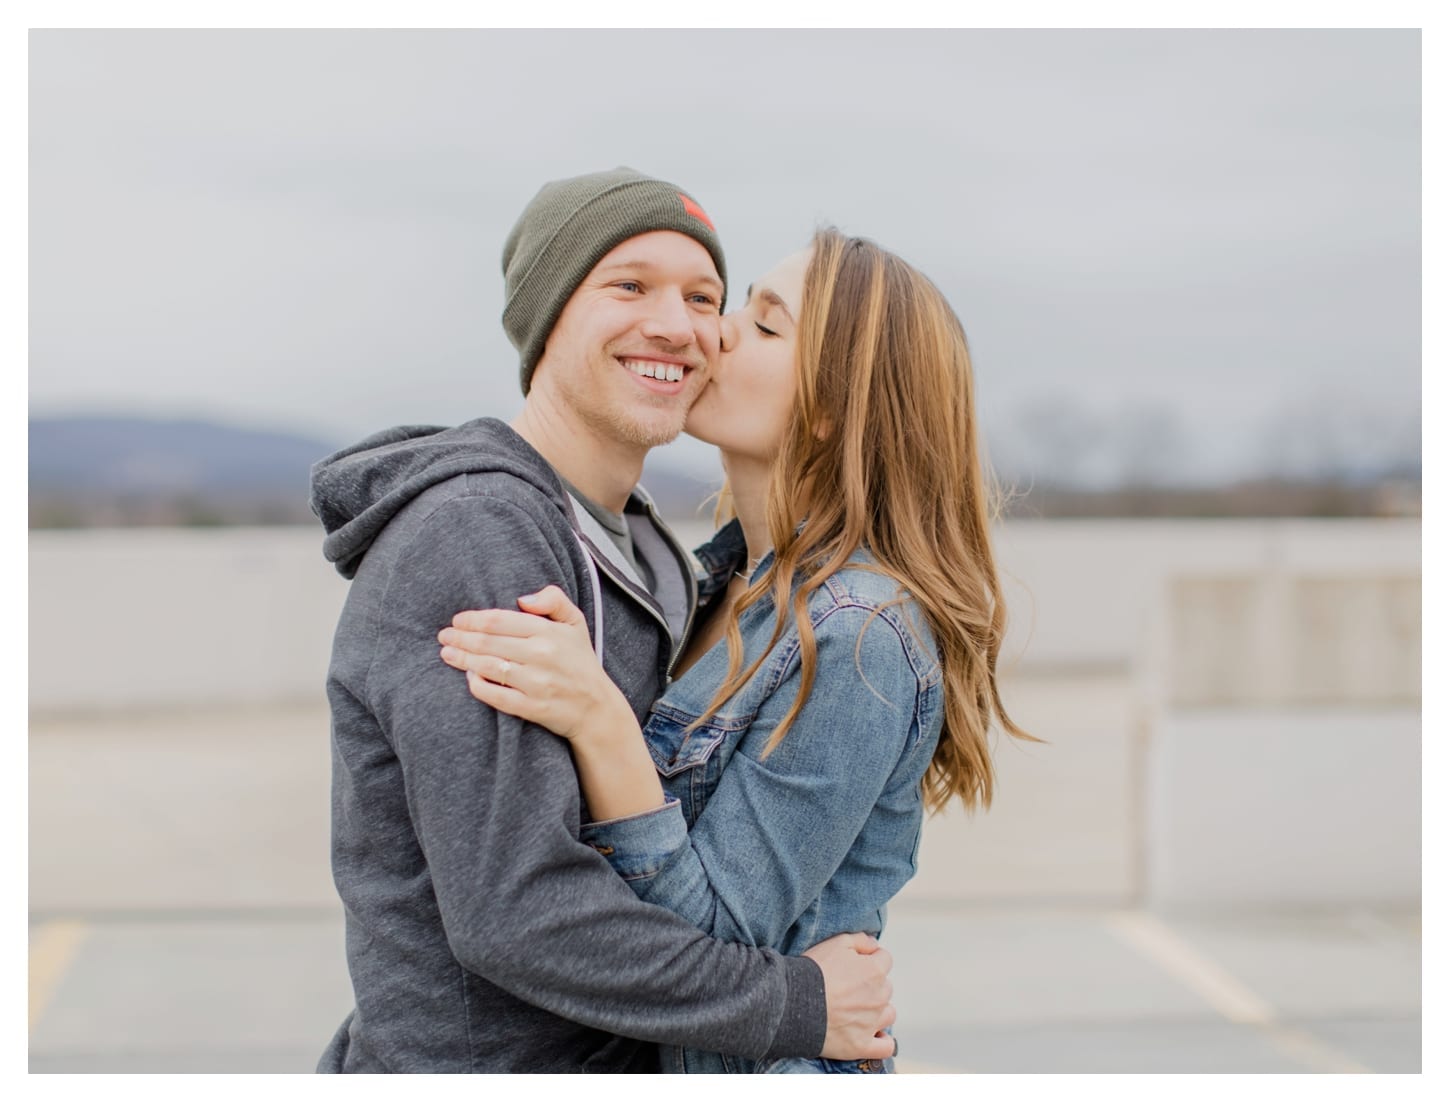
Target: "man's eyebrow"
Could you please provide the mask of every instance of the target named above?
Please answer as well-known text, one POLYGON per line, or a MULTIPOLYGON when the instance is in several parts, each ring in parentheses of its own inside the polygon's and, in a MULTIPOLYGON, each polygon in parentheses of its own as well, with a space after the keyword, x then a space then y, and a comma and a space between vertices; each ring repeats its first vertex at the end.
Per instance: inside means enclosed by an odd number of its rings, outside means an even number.
MULTIPOLYGON (((788 306, 779 294, 768 288, 761 288, 759 293, 761 298, 780 309, 792 323, 797 324, 788 306)), ((754 284, 747 286, 746 297, 747 305, 755 291, 754 284)))
MULTIPOLYGON (((654 273, 660 270, 659 266, 643 258, 635 259, 626 257, 606 265, 602 265, 595 269, 598 274, 610 273, 618 271, 639 271, 649 273, 654 273)), ((723 290, 723 283, 713 271, 701 271, 693 278, 708 282, 714 286, 723 290)))

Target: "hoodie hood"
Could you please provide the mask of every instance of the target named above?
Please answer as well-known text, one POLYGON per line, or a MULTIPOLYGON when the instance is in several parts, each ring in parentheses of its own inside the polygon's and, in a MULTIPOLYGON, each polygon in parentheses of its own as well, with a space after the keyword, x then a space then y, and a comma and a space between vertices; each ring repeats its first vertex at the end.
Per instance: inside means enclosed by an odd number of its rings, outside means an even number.
POLYGON ((431 486, 464 474, 500 473, 522 479, 559 503, 561 511, 566 508, 563 490, 551 466, 507 424, 494 418, 482 418, 457 426, 400 426, 376 433, 319 461, 312 467, 310 506, 327 531, 322 552, 344 577, 352 579, 372 542, 402 509, 431 486))

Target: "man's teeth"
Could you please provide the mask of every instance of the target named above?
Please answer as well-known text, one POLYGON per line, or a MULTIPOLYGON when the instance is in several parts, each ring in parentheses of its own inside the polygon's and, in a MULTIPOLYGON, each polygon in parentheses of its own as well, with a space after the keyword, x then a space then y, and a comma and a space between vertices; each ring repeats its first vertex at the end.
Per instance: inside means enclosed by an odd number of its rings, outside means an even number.
POLYGON ((664 381, 680 381, 683 377, 684 369, 681 365, 664 363, 655 361, 626 359, 622 361, 625 367, 638 375, 664 381))

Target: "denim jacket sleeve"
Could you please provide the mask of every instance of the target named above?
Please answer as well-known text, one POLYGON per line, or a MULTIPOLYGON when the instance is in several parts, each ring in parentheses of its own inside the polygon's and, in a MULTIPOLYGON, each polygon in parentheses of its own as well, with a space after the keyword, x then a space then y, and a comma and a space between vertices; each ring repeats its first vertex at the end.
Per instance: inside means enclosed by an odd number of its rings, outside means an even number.
POLYGON ((798 636, 787 635, 787 652, 768 659, 763 670, 784 668, 779 681, 761 706, 693 829, 687 831, 679 802, 628 819, 586 826, 584 839, 602 853, 642 899, 670 909, 714 936, 753 945, 778 945, 811 902, 817 898, 850 849, 907 747, 919 736, 919 680, 897 627, 888 619, 856 605, 836 605, 815 625, 817 664, 814 688, 785 738, 762 760, 765 744, 792 705, 801 683, 798 636))

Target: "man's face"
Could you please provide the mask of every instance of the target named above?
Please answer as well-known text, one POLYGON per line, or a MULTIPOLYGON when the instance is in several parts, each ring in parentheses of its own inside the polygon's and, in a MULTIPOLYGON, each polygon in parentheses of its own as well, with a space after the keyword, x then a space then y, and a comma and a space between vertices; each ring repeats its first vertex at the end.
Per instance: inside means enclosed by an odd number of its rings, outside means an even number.
POLYGON ((627 239, 604 256, 574 291, 549 336, 532 385, 547 387, 585 423, 615 441, 649 448, 675 439, 718 357, 723 286, 708 251, 694 239, 674 231, 655 231, 627 239))

